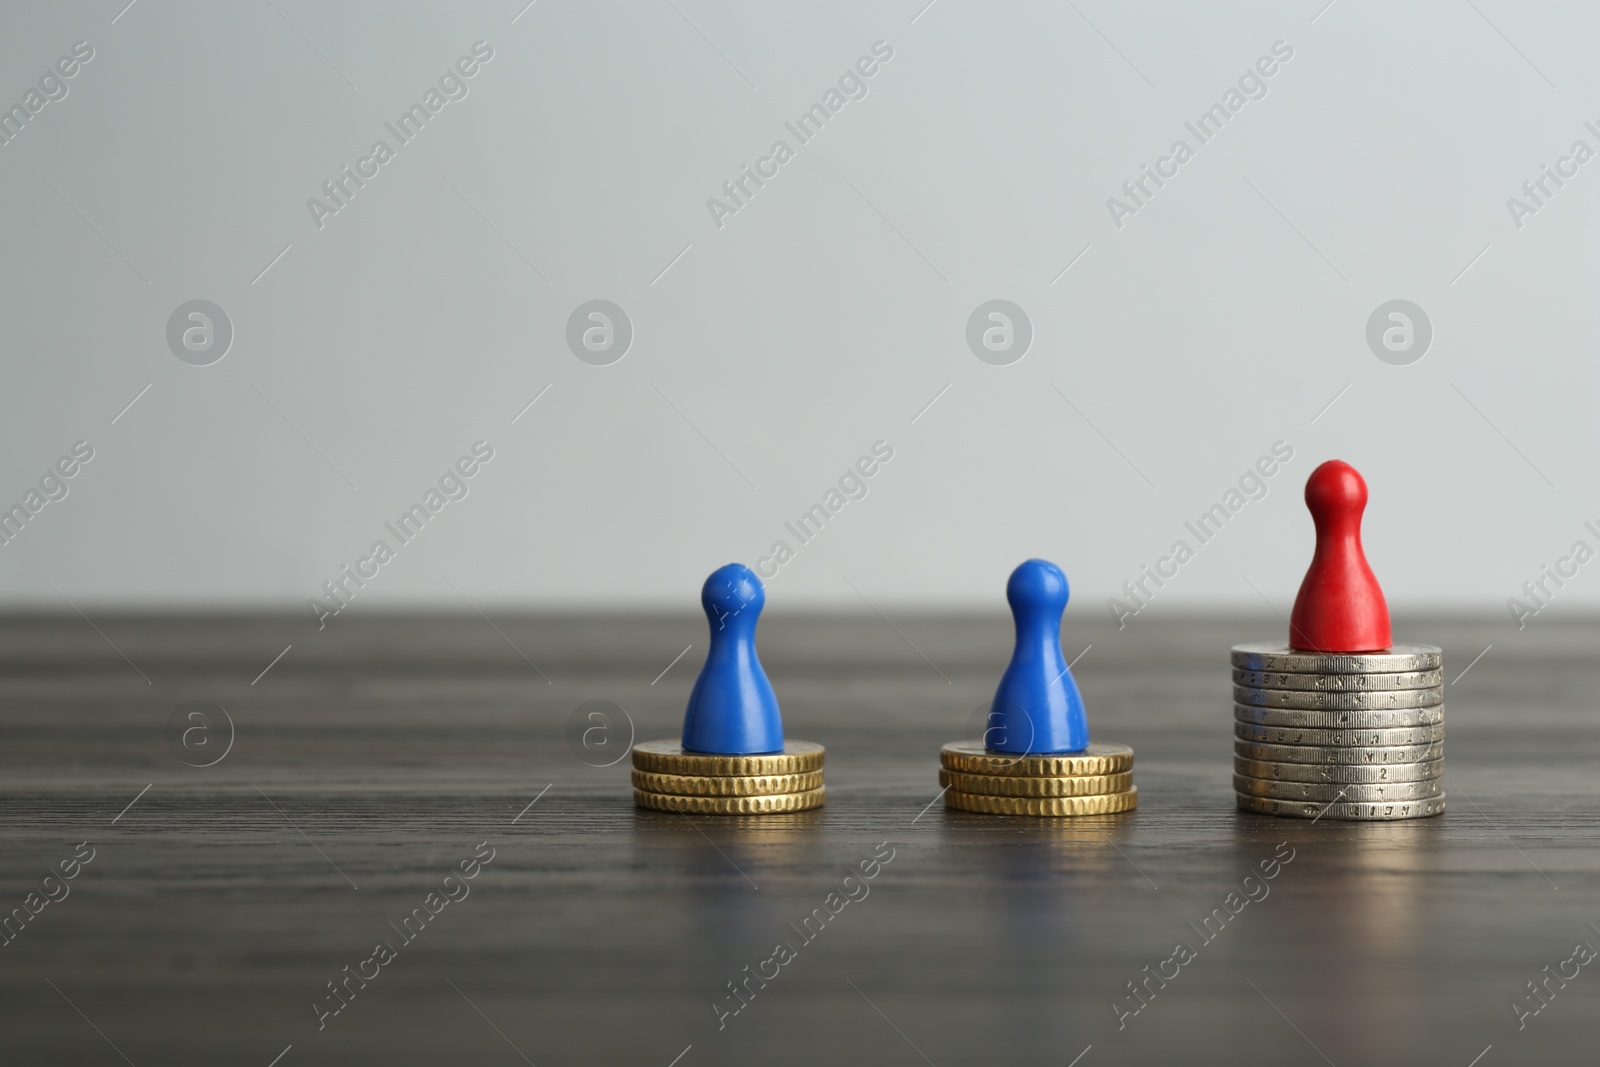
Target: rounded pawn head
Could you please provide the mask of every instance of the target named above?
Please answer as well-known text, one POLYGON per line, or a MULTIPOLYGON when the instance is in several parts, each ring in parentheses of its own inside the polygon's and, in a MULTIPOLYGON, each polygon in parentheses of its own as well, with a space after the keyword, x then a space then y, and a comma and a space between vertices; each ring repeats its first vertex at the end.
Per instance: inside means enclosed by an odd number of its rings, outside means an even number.
POLYGON ((1064 611, 1070 596, 1070 587, 1064 572, 1054 563, 1040 559, 1029 559, 1015 568, 1007 583, 1007 600, 1014 614, 1051 614, 1058 619, 1064 611))
POLYGON ((1365 480, 1355 468, 1341 460, 1329 460, 1318 466, 1309 477, 1305 489, 1304 498, 1317 526, 1321 527, 1331 519, 1336 521, 1343 516, 1351 516, 1358 522, 1368 502, 1368 490, 1365 480))
POLYGON ((741 563, 732 563, 719 568, 709 576, 703 586, 701 597, 702 606, 715 631, 719 629, 731 619, 747 612, 752 616, 758 615, 764 605, 765 595, 763 584, 751 569, 741 563))
POLYGON ((1356 469, 1341 460, 1328 460, 1314 470, 1306 483, 1305 500, 1316 530, 1316 549, 1291 613, 1289 643, 1294 649, 1333 653, 1357 653, 1383 650, 1391 646, 1390 621, 1385 596, 1365 557, 1361 539, 1361 521, 1369 497, 1366 482, 1356 469))

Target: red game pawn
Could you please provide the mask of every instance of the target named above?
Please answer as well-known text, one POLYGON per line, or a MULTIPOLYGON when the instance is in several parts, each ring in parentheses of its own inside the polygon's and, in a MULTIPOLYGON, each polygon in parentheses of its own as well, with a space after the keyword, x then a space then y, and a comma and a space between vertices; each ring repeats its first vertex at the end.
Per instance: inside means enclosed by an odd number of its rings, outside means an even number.
POLYGON ((1355 653, 1381 651, 1391 647, 1390 619, 1384 594, 1365 557, 1361 543, 1360 524, 1368 498, 1366 482, 1354 468, 1339 460, 1328 460, 1315 469, 1308 479, 1304 497, 1316 527, 1316 550, 1294 604, 1290 621, 1290 646, 1296 650, 1333 653, 1355 653))

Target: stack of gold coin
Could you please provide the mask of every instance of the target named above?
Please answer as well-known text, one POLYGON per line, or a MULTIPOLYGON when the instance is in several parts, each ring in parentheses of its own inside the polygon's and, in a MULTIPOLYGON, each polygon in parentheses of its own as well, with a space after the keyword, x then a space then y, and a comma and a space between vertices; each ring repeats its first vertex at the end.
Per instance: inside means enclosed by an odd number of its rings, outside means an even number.
POLYGON ((720 755, 685 751, 676 739, 638 743, 632 750, 634 799, 639 807, 692 814, 751 815, 797 812, 823 806, 826 794, 823 778, 824 748, 820 744, 788 739, 781 752, 752 755, 720 755))
POLYGON ((1133 749, 1115 743, 1092 743, 1081 752, 1064 754, 1013 754, 990 751, 979 742, 955 742, 942 747, 940 778, 947 807, 971 812, 1037 816, 1072 816, 1116 813, 1133 809, 1137 802, 1137 787, 1132 784, 1133 749))
POLYGON ((1235 753, 1234 787, 1239 809, 1280 816, 1353 821, 1412 819, 1443 813, 1446 799, 1442 788, 1444 720, 1441 649, 1432 646, 1400 645, 1374 653, 1327 653, 1302 651, 1258 642, 1232 648, 1235 753))

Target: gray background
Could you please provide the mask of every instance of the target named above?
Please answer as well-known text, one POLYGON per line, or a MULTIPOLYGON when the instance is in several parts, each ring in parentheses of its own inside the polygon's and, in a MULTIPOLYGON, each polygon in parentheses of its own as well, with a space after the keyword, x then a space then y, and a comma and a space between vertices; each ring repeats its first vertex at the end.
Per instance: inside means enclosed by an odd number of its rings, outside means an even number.
MULTIPOLYGON (((1600 516, 1594 490, 1593 217, 1600 161, 1592 162, 1519 230, 1505 202, 1600 118, 1599 11, 1580 3, 1250 4, 705 3, 236 3, 7 4, 0 27, 0 101, 10 105, 80 38, 96 56, 0 155, 0 309, 6 328, 0 503, 10 504, 80 438, 97 456, 0 556, 0 594, 15 607, 264 607, 295 612, 480 438, 497 457, 356 599, 355 613, 395 608, 688 606, 714 566, 758 559, 873 441, 888 440, 896 457, 769 585, 769 605, 999 606, 1007 571, 1030 554, 1056 559, 1075 583, 1072 613, 1095 612, 1280 438, 1296 457, 1161 593, 1150 611, 1290 604, 1312 547, 1300 487, 1322 458, 1344 457, 1368 477, 1367 551, 1394 607, 1497 610, 1600 516), (705 204, 880 39, 895 50, 867 88, 720 230, 705 204), (480 39, 495 58, 321 230, 305 204, 480 39), (1105 203, 1281 39, 1295 56, 1137 215, 1116 228, 1105 203), (964 341, 968 314, 990 299, 1014 300, 1032 318, 1033 348, 1010 367, 981 363, 964 341), (636 337, 620 363, 591 367, 565 346, 572 309, 600 297, 626 309, 636 337), (1385 365, 1364 340, 1372 309, 1399 297, 1427 310, 1435 339, 1420 363, 1385 365), (236 337, 220 363, 191 367, 167 349, 167 317, 194 298, 225 308, 236 337)), ((1600 604, 1599 563, 1560 590, 1551 612, 1600 604)))

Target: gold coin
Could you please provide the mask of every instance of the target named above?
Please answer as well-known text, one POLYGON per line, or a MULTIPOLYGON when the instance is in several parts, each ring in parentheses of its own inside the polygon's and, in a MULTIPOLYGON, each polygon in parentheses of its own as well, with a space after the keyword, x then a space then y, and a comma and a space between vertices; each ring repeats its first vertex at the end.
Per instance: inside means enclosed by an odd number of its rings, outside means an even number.
POLYGON ((945 793, 946 807, 967 811, 996 814, 1040 816, 1071 816, 1105 814, 1127 811, 1136 807, 1138 791, 1136 786, 1124 792, 1093 796, 1036 798, 1032 797, 990 796, 960 792, 952 789, 945 793))
POLYGON ((975 775, 941 769, 939 779, 941 785, 968 794, 1015 797, 1075 797, 1114 794, 1128 791, 1132 785, 1132 771, 1103 775, 1056 776, 992 775, 975 775))
POLYGON ((786 740, 783 752, 757 755, 719 755, 684 751, 679 741, 674 738, 636 744, 632 751, 634 768, 646 772, 693 776, 750 776, 795 774, 820 770, 823 766, 825 751, 822 745, 798 740, 786 740))
POLYGON ((634 798, 637 805, 644 808, 693 814, 748 815, 804 811, 822 806, 826 795, 825 786, 812 790, 785 794, 750 796, 679 796, 634 789, 634 798))
POLYGON ((811 791, 824 786, 824 776, 821 770, 796 774, 776 775, 701 776, 663 774, 634 770, 631 778, 634 788, 647 792, 683 796, 747 796, 770 795, 811 791))
POLYGON ((1090 743, 1083 752, 1054 755, 1027 755, 990 752, 980 742, 963 741, 946 744, 941 750, 941 765, 948 770, 970 774, 1057 777, 1112 774, 1131 770, 1134 759, 1133 749, 1125 745, 1101 742, 1090 743))

